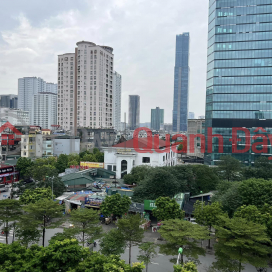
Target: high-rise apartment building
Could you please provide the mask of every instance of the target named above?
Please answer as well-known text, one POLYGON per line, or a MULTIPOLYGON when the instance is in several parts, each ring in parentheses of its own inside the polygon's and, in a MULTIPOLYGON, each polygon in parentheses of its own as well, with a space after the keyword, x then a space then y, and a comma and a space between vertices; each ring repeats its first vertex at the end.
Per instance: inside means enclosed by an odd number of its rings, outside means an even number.
POLYGON ((188 117, 188 119, 195 119, 195 113, 193 112, 189 112, 188 117))
POLYGON ((16 109, 18 109, 18 95, 13 95, 9 94, 11 95, 0 95, 0 107, 16 109))
POLYGON ((58 56, 58 124, 64 129, 71 130, 75 133, 77 127, 102 128, 113 128, 113 56, 113 48, 106 46, 99 46, 94 43, 85 41, 81 41, 76 44, 75 53, 71 53, 58 56))
POLYGON ((22 78, 19 78, 18 83, 18 108, 27 111, 29 111, 31 115, 32 106, 33 108, 32 101, 33 95, 34 95, 40 92, 44 92, 46 89, 46 83, 43 79, 35 77, 26 77, 22 78))
POLYGON ((35 94, 32 99, 33 101, 33 113, 31 117, 31 124, 34 125, 40 126, 44 129, 52 129, 52 125, 56 125, 57 123, 57 94, 53 93, 42 92, 42 93, 35 94))
POLYGON ((207 141, 208 128, 212 128, 212 133, 222 135, 224 139, 213 138, 211 155, 206 148, 205 163, 213 165, 219 160, 221 156, 231 154, 242 162, 250 166, 258 156, 271 154, 271 144, 265 152, 265 147, 260 145, 255 151, 251 144, 258 139, 253 136, 259 133, 259 126, 267 132, 260 132, 264 134, 272 132, 272 51, 272 0, 240 0, 232 1, 210 0, 209 7, 209 28, 206 103, 206 143, 207 141), (251 138, 243 131, 239 131, 240 141, 230 140, 232 136, 232 129, 237 127, 250 130, 251 138), (239 151, 234 150, 235 145, 239 151), (251 141, 250 147, 247 140, 251 141))
POLYGON ((121 129, 121 101, 122 83, 122 78, 120 74, 119 74, 115 71, 113 74, 113 119, 114 129, 118 131, 122 130, 121 129))
POLYGON ((59 94, 58 93, 58 89, 57 84, 53 83, 46 83, 46 89, 45 91, 49 93, 59 94))
POLYGON ((129 126, 129 129, 134 130, 139 127, 140 121, 140 96, 138 95, 129 95, 129 118, 128 122, 129 126))
POLYGON ((174 81, 174 88, 173 111, 173 132, 186 132, 187 130, 188 109, 189 91, 189 79, 190 75, 189 60, 189 54, 190 38, 189 33, 184 33, 176 36, 176 49, 175 58, 174 81))
POLYGON ((151 129, 159 131, 162 124, 164 124, 164 109, 160 109, 159 107, 154 108, 156 109, 151 109, 151 129))

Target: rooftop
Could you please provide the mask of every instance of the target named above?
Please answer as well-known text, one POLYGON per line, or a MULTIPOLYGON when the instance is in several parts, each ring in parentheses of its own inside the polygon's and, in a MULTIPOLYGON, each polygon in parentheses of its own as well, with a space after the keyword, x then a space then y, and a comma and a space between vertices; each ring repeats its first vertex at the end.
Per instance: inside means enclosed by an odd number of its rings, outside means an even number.
POLYGON ((111 147, 120 148, 135 148, 137 144, 138 146, 138 148, 154 148, 155 142, 155 138, 157 142, 158 141, 160 149, 162 147, 166 147, 167 144, 166 141, 153 137, 149 137, 147 138, 134 138, 130 140, 114 145, 111 147))

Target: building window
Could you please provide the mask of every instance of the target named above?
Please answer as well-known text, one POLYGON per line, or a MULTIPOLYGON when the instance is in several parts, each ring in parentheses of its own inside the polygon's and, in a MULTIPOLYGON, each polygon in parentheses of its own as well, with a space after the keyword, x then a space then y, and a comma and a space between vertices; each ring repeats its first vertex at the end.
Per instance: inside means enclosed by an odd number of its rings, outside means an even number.
POLYGON ((116 165, 113 165, 113 171, 116 171, 116 165))
POLYGON ((143 157, 142 159, 142 163, 150 163, 150 157, 143 157))
POLYGON ((112 165, 108 165, 107 168, 107 170, 112 171, 112 165))

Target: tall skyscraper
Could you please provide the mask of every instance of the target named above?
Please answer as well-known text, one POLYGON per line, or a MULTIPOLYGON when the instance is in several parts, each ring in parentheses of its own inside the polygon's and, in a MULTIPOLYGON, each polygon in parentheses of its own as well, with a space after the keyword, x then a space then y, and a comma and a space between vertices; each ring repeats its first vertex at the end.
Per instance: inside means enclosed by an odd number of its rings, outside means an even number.
POLYGON ((176 36, 176 53, 175 58, 174 81, 174 89, 173 112, 173 131, 178 132, 182 131, 183 132, 187 131, 188 108, 189 90, 189 79, 190 75, 189 60, 189 52, 190 40, 189 33, 184 33, 176 36))
POLYGON ((195 119, 195 113, 193 112, 189 112, 188 119, 195 119))
POLYGON ((31 117, 31 124, 34 125, 40 126, 44 129, 52 129, 52 125, 56 125, 57 123, 57 94, 54 93, 42 92, 41 93, 35 94, 32 99, 33 101, 33 113, 31 117))
POLYGON ((44 92, 46 89, 46 83, 43 79, 35 77, 25 77, 23 78, 19 78, 18 83, 18 105, 19 109, 20 109, 31 112, 33 105, 32 106, 33 99, 32 101, 33 95, 34 95, 40 92, 44 92))
POLYGON ((106 128, 113 128, 113 122, 113 61, 114 55, 112 54, 113 48, 106 46, 99 46, 94 43, 85 41, 81 41, 76 44, 75 53, 62 54, 58 56, 58 124, 64 129, 71 130, 75 133, 77 127, 106 128))
POLYGON ((121 129, 121 101, 122 83, 122 78, 120 74, 119 74, 115 71, 113 74, 113 119, 114 129, 118 131, 122 130, 121 129))
POLYGON ((18 95, 0 95, 0 107, 15 109, 18 109, 18 95))
POLYGON ((138 95, 129 95, 129 119, 128 121, 129 125, 129 129, 134 130, 139 127, 140 121, 140 96, 138 95))
POLYGON ((156 109, 151 109, 151 129, 156 130, 160 130, 161 125, 164 124, 164 109, 160 109, 159 107, 154 108, 156 109))
MULTIPOLYGON (((231 1, 210 0, 209 15, 209 30, 207 76, 206 105, 206 143, 207 139, 208 128, 212 128, 212 134, 221 134, 225 140, 220 143, 218 138, 213 138, 212 148, 213 154, 205 153, 205 163, 213 165, 219 160, 221 156, 230 154, 244 163, 249 165, 253 163, 256 158, 261 155, 252 149, 253 134, 261 133, 255 129, 261 127, 271 134, 272 130, 272 54, 272 0, 249 0, 245 1, 241 0, 231 1), (229 141, 232 136, 232 127, 248 128, 251 133, 251 139, 242 131, 238 132, 241 142, 229 141), (246 151, 231 153, 235 145, 240 150, 244 149, 246 151), (245 146, 246 140, 251 140, 251 147, 245 146), (223 153, 221 153, 219 148, 223 143, 223 153)), ((268 147, 268 153, 271 154, 271 147, 268 147)), ((263 148, 260 145, 258 149, 263 148)))

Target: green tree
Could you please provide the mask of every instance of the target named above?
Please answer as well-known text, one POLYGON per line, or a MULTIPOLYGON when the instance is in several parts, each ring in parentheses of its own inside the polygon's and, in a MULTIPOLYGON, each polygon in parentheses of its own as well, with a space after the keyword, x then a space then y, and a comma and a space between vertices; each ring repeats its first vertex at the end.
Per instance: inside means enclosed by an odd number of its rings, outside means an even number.
POLYGON ((141 272, 144 267, 144 265, 140 263, 134 263, 132 267, 129 266, 131 265, 125 264, 125 261, 120 259, 120 256, 110 255, 112 256, 107 256, 103 255, 98 252, 93 252, 89 257, 85 259, 81 262, 79 264, 75 269, 71 270, 68 271, 71 272, 107 272, 105 271, 116 272, 122 271, 131 272, 141 272))
POLYGON ((126 245, 129 249, 129 264, 131 264, 131 252, 132 246, 135 246, 139 244, 142 240, 144 236, 144 231, 140 226, 143 222, 143 220, 138 213, 135 215, 129 215, 125 216, 121 219, 118 220, 117 225, 117 226, 120 231, 126 242, 126 245))
MULTIPOLYGON (((169 219, 171 220, 163 221, 162 225, 159 230, 159 232, 163 238, 168 242, 168 243, 160 245, 160 252, 164 254, 171 255, 177 255, 179 247, 183 247, 183 254, 188 257, 191 257, 197 259, 199 255, 205 255, 205 250, 198 246, 198 241, 208 239, 208 230, 204 227, 184 220, 178 219, 169 219)), ((182 257, 182 264, 183 262, 183 255, 182 257)))
POLYGON ((82 159, 82 161, 93 162, 97 162, 96 156, 93 154, 85 154, 82 159))
POLYGON ((70 214, 70 218, 69 220, 74 226, 73 228, 67 229, 64 231, 69 235, 74 236, 82 241, 82 246, 84 247, 86 241, 92 241, 95 239, 101 238, 100 237, 102 230, 101 226, 99 226, 99 216, 98 212, 92 209, 84 208, 79 208, 81 209, 72 210, 70 214))
MULTIPOLYGON (((221 217, 225 215, 219 202, 214 202, 210 204, 206 205, 203 203, 199 201, 197 201, 194 206, 194 217, 196 218, 196 222, 200 224, 201 225, 207 226, 209 230, 209 237, 211 230, 212 226, 216 225, 220 225, 221 217)), ((209 241, 208 248, 211 248, 210 243, 210 238, 209 241)))
POLYGON ((5 226, 1 229, 3 230, 6 238, 6 244, 8 244, 8 236, 11 229, 14 228, 15 224, 22 212, 20 202, 19 204, 17 200, 15 200, 10 199, 0 200, 0 225, 4 225, 5 226))
POLYGON ((157 167, 156 169, 152 170, 150 174, 148 175, 141 184, 134 189, 134 193, 132 199, 135 202, 142 202, 146 199, 154 200, 161 196, 167 197, 172 197, 179 192, 180 185, 178 181, 175 176, 170 172, 172 172, 171 168, 157 167))
POLYGON ((80 157, 79 154, 73 153, 71 154, 69 154, 68 157, 68 164, 69 166, 69 162, 74 161, 76 161, 78 163, 75 165, 79 165, 80 161, 80 157))
POLYGON ((238 261, 238 272, 242 271, 242 264, 248 263, 256 267, 267 267, 268 259, 268 255, 271 251, 268 245, 272 244, 266 233, 266 227, 264 226, 238 217, 231 219, 225 217, 221 217, 223 222, 222 226, 215 226, 218 242, 215 246, 218 262, 221 262, 220 257, 223 256, 223 260, 234 260, 238 261))
POLYGON ((192 262, 188 262, 183 265, 174 265, 174 272, 198 272, 196 265, 192 262))
POLYGON ((133 167, 130 173, 124 176, 124 183, 127 184, 132 184, 134 183, 138 185, 142 182, 147 175, 151 172, 153 168, 149 166, 142 165, 142 166, 133 167))
POLYGON ((137 259, 145 264, 146 270, 146 272, 148 272, 148 265, 151 261, 157 254, 156 251, 156 247, 157 247, 154 243, 150 242, 145 242, 139 245, 140 252, 140 255, 137 256, 137 259))
POLYGON ((43 199, 52 199, 52 193, 50 189, 51 188, 37 188, 33 190, 28 189, 24 191, 24 192, 20 197, 20 202, 23 204, 35 203, 40 200, 43 199))
POLYGON ((49 200, 45 198, 46 199, 41 199, 34 203, 31 203, 23 207, 23 209, 26 213, 26 218, 30 219, 29 220, 29 221, 33 220, 38 222, 40 227, 42 230, 42 244, 44 247, 45 234, 46 228, 54 228, 58 226, 61 222, 61 220, 59 220, 54 223, 48 220, 51 219, 60 219, 63 215, 62 211, 62 207, 58 203, 51 200, 49 200))
POLYGON ((35 165, 30 168, 29 169, 29 173, 30 177, 31 177, 37 182, 44 182, 47 176, 52 177, 58 177, 58 173, 57 169, 53 166, 48 164, 49 165, 44 165, 38 166, 40 165, 35 165))
POLYGON ((56 163, 56 167, 58 171, 58 173, 62 173, 65 172, 65 169, 68 168, 68 156, 64 154, 63 154, 59 155, 59 156, 56 163))
POLYGON ((120 217, 124 214, 128 212, 131 202, 130 198, 127 196, 121 196, 120 194, 116 194, 111 196, 106 196, 106 197, 100 206, 100 210, 102 214, 106 216, 110 216, 112 214, 120 217))
POLYGON ((228 180, 228 181, 238 179, 236 178, 240 176, 241 169, 241 165, 240 162, 233 157, 229 155, 225 156, 220 157, 220 160, 218 164, 218 168, 219 172, 221 172, 223 177, 228 180))
POLYGON ((159 220, 165 220, 178 218, 179 219, 183 219, 184 217, 184 213, 180 208, 179 204, 174 200, 176 199, 171 199, 168 197, 160 197, 156 200, 155 204, 157 208, 153 209, 152 214, 159 220))
POLYGON ((39 271, 61 272, 61 271, 65 272, 71 269, 76 268, 81 261, 89 256, 89 249, 79 246, 78 241, 75 239, 69 240, 67 239, 63 241, 57 241, 53 243, 48 246, 41 249, 30 262, 30 266, 37 269, 39 271))
POLYGON ((220 181, 217 187, 217 192, 212 198, 212 202, 219 202, 222 206, 223 211, 227 212, 229 216, 229 217, 233 217, 234 213, 239 207, 243 205, 243 203, 241 195, 239 191, 240 182, 236 182, 220 181))
POLYGON ((24 177, 26 175, 27 171, 28 168, 32 166, 33 166, 33 161, 32 163, 31 159, 23 157, 20 157, 17 162, 16 165, 16 167, 20 173, 21 176, 24 177))
POLYGON ((42 235, 42 231, 40 227, 40 221, 35 218, 28 216, 28 214, 23 214, 16 225, 15 231, 18 242, 22 245, 27 248, 29 245, 38 243, 42 235))
POLYGON ((104 153, 103 152, 99 152, 95 154, 96 160, 98 162, 103 163, 104 161, 104 153))
POLYGON ((241 196, 242 200, 242 205, 254 205, 259 208, 260 208, 265 204, 269 204, 271 207, 272 203, 272 180, 256 179, 254 178, 242 181, 239 185, 238 191, 241 196))
POLYGON ((192 167, 193 174, 195 178, 195 185, 197 192, 191 192, 198 194, 198 192, 203 191, 203 193, 207 193, 211 191, 216 190, 216 187, 219 181, 219 177, 218 177, 217 173, 213 167, 210 167, 206 165, 194 165, 190 166, 192 167))
POLYGON ((61 233, 56 233, 54 236, 53 235, 49 241, 49 244, 53 244, 57 241, 63 241, 68 239, 69 240, 73 239, 75 238, 71 236, 73 235, 70 235, 65 232, 61 233))
POLYGON ((119 255, 123 253, 124 253, 125 249, 126 243, 122 234, 119 229, 112 229, 104 235, 100 241, 100 243, 101 253, 107 256, 112 255, 119 255))
POLYGON ((251 221, 260 224, 265 225, 267 228, 267 232, 271 239, 272 235, 272 208, 270 205, 266 204, 260 209, 253 205, 247 205, 249 206, 244 205, 237 209, 237 210, 234 215, 235 218, 238 217, 246 219, 247 221, 251 221))
POLYGON ((177 148, 178 151, 181 151, 183 148, 183 144, 179 144, 177 148))

